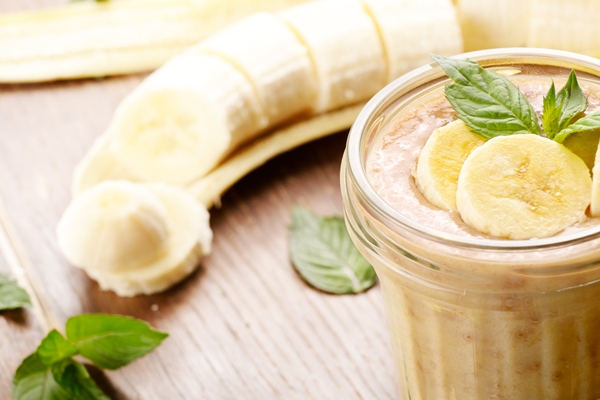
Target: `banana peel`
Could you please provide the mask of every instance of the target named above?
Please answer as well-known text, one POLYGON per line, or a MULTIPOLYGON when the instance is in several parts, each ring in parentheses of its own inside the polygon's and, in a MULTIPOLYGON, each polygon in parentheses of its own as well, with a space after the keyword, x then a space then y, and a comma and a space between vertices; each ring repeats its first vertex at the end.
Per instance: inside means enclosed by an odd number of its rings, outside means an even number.
POLYGON ((308 0, 122 0, 124 1, 71 3, 55 9, 0 15, 0 83, 25 83, 126 74, 154 70, 176 55, 220 29, 250 14, 260 11, 276 11, 308 0))

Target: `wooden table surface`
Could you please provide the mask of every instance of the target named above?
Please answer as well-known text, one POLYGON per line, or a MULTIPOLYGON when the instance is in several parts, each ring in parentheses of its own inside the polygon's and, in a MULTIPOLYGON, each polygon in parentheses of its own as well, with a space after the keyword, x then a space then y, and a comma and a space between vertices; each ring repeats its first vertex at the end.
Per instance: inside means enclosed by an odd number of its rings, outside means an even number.
MULTIPOLYGON (((118 102, 142 80, 144 75, 45 84, 0 86, 0 272, 16 278, 34 294, 36 306, 27 310, 0 313, 0 399, 10 399, 12 377, 21 360, 35 350, 40 341, 53 326, 63 332, 66 319, 81 313, 114 313, 134 316, 170 333, 170 337, 151 354, 118 371, 90 371, 103 389, 114 399, 376 399, 398 398, 379 285, 361 295, 333 296, 306 286, 292 267, 288 258, 287 229, 293 204, 305 205, 319 214, 340 214, 342 206, 339 185, 339 169, 347 132, 343 132, 302 147, 274 159, 236 184, 222 199, 222 208, 211 210, 211 226, 214 232, 213 253, 205 258, 197 272, 177 286, 160 295, 123 298, 102 290, 80 270, 69 265, 57 250, 55 227, 70 198, 70 184, 74 167, 97 136, 103 133, 118 102)), ((0 12, 34 9, 59 4, 67 0, 1 0, 0 12)))

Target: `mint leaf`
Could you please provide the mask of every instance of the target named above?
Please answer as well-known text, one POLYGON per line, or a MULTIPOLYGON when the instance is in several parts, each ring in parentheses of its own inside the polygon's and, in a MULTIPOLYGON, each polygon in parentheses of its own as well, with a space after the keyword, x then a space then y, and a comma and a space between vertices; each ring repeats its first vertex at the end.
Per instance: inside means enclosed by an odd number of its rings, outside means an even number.
POLYGON ((146 323, 130 317, 104 314, 85 314, 70 318, 66 325, 66 337, 79 351, 81 355, 92 361, 99 367, 109 369, 117 369, 150 352, 160 344, 169 334, 154 330, 146 323))
POLYGON ((553 139, 558 133, 566 128, 576 116, 587 108, 587 100, 583 91, 580 87, 577 80, 575 72, 572 70, 565 85, 558 93, 555 93, 555 87, 553 82, 546 97, 544 99, 544 111, 542 119, 542 125, 548 138, 553 139))
POLYGON ((61 387, 55 380, 50 367, 43 364, 37 353, 33 353, 24 360, 18 368, 13 379, 13 385, 12 392, 13 400, 71 400, 76 399, 61 387))
POLYGON ((10 310, 24 307, 31 306, 31 301, 29 296, 25 290, 18 286, 16 282, 12 281, 4 275, 0 274, 0 311, 5 310, 10 310))
POLYGON ((578 120, 574 123, 570 125, 566 128, 562 130, 552 139, 561 144, 569 135, 576 133, 590 131, 600 128, 600 111, 596 111, 589 114, 578 120))
POLYGON ((376 279, 376 275, 374 269, 362 256, 351 241, 342 217, 336 216, 322 218, 304 208, 298 206, 293 208, 292 219, 289 234, 289 247, 292 263, 301 276, 311 285, 326 292, 335 294, 360 293, 372 287, 376 279))
POLYGON ((53 377, 60 387, 71 396, 70 399, 85 400, 110 400, 94 382, 83 365, 71 359, 64 359, 52 366, 52 371, 53 377))
POLYGON ((447 58, 431 55, 432 59, 439 65, 454 82, 445 86, 446 97, 457 113, 457 117, 465 122, 474 132, 488 139, 496 136, 529 133, 541 134, 536 113, 531 104, 517 87, 505 77, 491 70, 486 70, 473 61, 447 58))
POLYGON ((554 135, 560 131, 559 125, 562 112, 562 103, 557 104, 557 96, 554 83, 553 81, 547 94, 544 98, 543 107, 543 111, 542 126, 544 130, 548 136, 554 135))
POLYGON ((41 362, 46 366, 50 366, 55 363, 64 359, 70 358, 78 353, 78 349, 69 343, 57 330, 53 329, 42 341, 37 350, 37 353, 41 362))

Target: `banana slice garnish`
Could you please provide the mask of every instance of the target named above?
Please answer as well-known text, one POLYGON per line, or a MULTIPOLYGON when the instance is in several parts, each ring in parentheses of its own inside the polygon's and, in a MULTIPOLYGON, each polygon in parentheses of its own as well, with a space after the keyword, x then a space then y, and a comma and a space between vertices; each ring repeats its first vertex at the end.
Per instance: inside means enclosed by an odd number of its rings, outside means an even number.
POLYGON ((502 238, 515 239, 543 238, 555 235, 570 226, 586 219, 586 210, 589 205, 592 191, 592 182, 588 168, 582 160, 561 144, 534 134, 519 134, 515 135, 494 137, 473 151, 466 160, 459 175, 456 202, 462 219, 469 225, 483 233, 502 238))
POLYGON ((457 210, 456 201, 456 195, 459 175, 465 161, 472 151, 477 147, 485 143, 485 139, 471 131, 462 120, 456 120, 435 130, 421 150, 414 173, 417 186, 426 199, 435 206, 445 210, 457 210))

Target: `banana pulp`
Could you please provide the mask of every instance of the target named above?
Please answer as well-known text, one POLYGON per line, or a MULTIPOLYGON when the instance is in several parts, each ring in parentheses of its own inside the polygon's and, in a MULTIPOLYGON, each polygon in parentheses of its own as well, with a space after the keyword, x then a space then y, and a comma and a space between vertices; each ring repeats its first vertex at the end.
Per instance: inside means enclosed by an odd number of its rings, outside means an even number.
POLYGON ((462 42, 455 12, 449 0, 405 1, 399 8, 397 0, 325 0, 304 3, 277 13, 257 13, 213 35, 174 59, 152 74, 120 104, 106 133, 107 139, 90 153, 78 168, 72 191, 77 193, 103 180, 119 178, 143 182, 156 181, 185 186, 209 172, 241 145, 291 120, 301 120, 358 103, 369 98, 388 82, 414 66, 428 62, 428 53, 455 54, 462 50, 462 42), (416 23, 393 24, 399 17, 416 23), (106 163, 119 166, 101 166, 106 163))
POLYGON ((396 0, 323 0, 308 3, 277 13, 256 13, 213 35, 170 61, 151 75, 119 105, 105 134, 100 137, 76 169, 72 188, 75 199, 64 215, 59 228, 61 248, 68 261, 82 268, 105 289, 124 295, 162 291, 185 277, 198 263, 201 256, 209 251, 210 231, 206 214, 187 204, 191 201, 208 206, 243 173, 277 154, 314 138, 348 128, 364 102, 398 74, 418 63, 426 62, 429 50, 448 55, 460 52, 462 45, 456 16, 449 0, 406 1, 406 8, 397 7, 396 0), (97 187, 116 180, 144 183, 129 192, 134 197, 143 191, 153 193, 163 205, 167 216, 149 218, 138 207, 128 223, 111 220, 114 208, 105 209, 106 224, 98 221, 100 203, 97 187), (182 237, 150 229, 178 220, 178 214, 186 210, 203 226, 186 229, 190 235, 182 237), (187 200, 155 182, 189 189, 187 200), (401 15, 409 21, 411 15, 420 23, 393 25, 392 18, 401 15), (447 29, 444 36, 433 36, 436 29, 447 29), (73 233, 79 230, 92 232, 79 238, 73 233), (255 139, 236 155, 235 150, 255 139), (174 246, 185 238, 186 246, 174 246), (84 214, 87 209, 89 218, 75 217, 84 214), (118 240, 124 235, 131 236, 129 240, 118 240), (437 11, 426 17, 434 7, 437 11), (112 241, 104 238, 114 234, 112 241))
POLYGON ((523 239, 540 238, 552 236, 575 224, 586 220, 586 211, 591 201, 592 189, 592 181, 588 169, 583 160, 559 143, 534 134, 522 134, 516 135, 495 137, 472 151, 462 166, 457 185, 456 198, 457 207, 463 221, 480 232, 494 236, 511 239, 523 239))
POLYGON ((208 211, 182 189, 158 183, 142 185, 124 181, 106 181, 84 192, 73 201, 62 217, 57 228, 59 248, 67 260, 72 264, 83 269, 105 289, 109 289, 121 296, 132 296, 138 294, 149 294, 162 291, 189 275, 196 267, 202 256, 210 252, 212 236, 208 223, 208 211))

